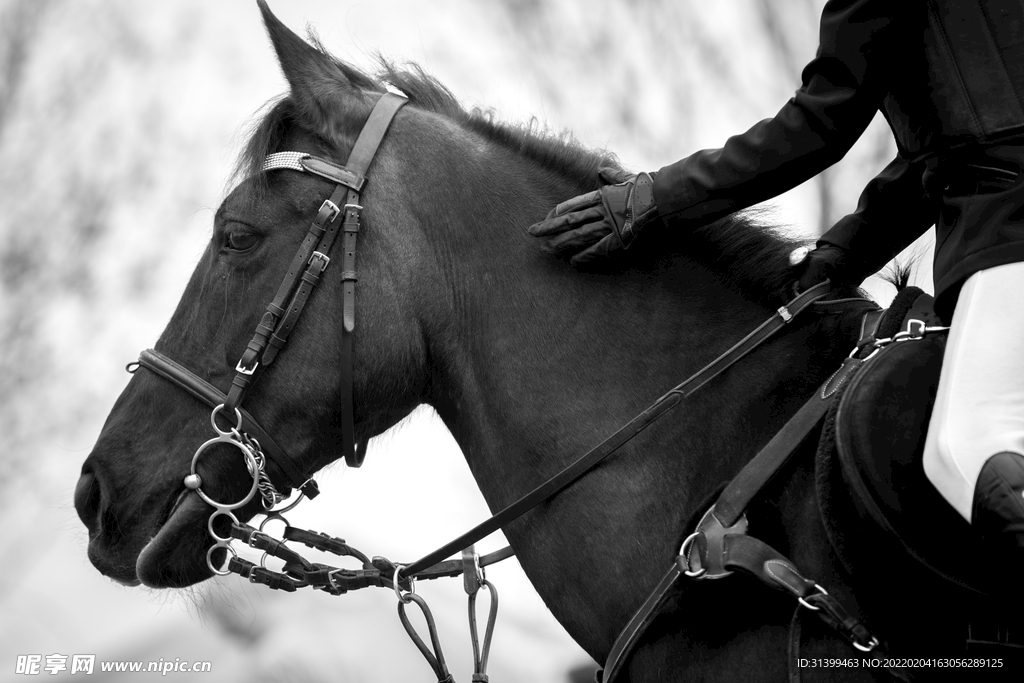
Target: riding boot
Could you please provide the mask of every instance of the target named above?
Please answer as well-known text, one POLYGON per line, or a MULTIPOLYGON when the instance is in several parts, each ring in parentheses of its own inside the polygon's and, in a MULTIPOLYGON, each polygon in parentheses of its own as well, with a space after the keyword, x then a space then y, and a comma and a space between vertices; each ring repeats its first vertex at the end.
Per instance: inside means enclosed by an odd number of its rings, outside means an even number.
POLYGON ((1018 566, 1024 565, 1024 456, 1011 452, 1002 452, 990 457, 982 467, 975 488, 972 512, 972 526, 992 544, 994 550, 1012 564, 1018 566))

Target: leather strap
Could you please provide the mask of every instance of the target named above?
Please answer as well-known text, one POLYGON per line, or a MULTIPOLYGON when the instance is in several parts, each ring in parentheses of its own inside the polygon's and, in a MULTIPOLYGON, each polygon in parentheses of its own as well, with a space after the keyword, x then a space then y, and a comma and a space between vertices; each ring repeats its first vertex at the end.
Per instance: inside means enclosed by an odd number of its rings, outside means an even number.
MULTIPOLYGON (((181 365, 153 349, 148 349, 141 352, 137 365, 146 369, 184 390, 211 408, 225 403, 226 395, 211 384, 196 375, 181 365)), ((315 498, 320 492, 314 480, 303 477, 284 450, 260 424, 244 409, 238 408, 242 418, 241 431, 256 439, 267 457, 269 466, 277 468, 284 476, 289 485, 299 489, 310 499, 315 498)))
POLYGON ((355 174, 362 175, 366 174, 379 146, 391 123, 396 112, 409 101, 404 96, 386 91, 378 100, 363 127, 345 165, 346 169, 355 174))
POLYGON ((760 580, 766 585, 789 593, 800 601, 801 605, 812 611, 830 627, 851 644, 862 650, 877 651, 881 645, 861 621, 847 611, 841 604, 814 581, 803 576, 793 562, 774 549, 758 539, 745 535, 728 535, 725 540, 725 565, 732 569, 739 570, 760 580))
POLYGON ((357 192, 361 192, 366 181, 365 173, 366 169, 356 170, 351 167, 346 168, 324 159, 310 155, 301 159, 299 163, 304 171, 317 175, 336 183, 347 187, 357 192))
MULTIPOLYGON (((777 432, 765 447, 731 480, 715 505, 713 514, 724 527, 732 526, 740 517, 752 498, 765 487, 797 450, 828 410, 834 397, 834 393, 825 398, 820 390, 777 432)), ((844 366, 849 370, 853 369, 853 364, 844 366)))
MULTIPOLYGON (((860 358, 852 356, 845 359, 841 366, 761 450, 729 483, 714 506, 714 514, 723 526, 728 527, 736 523, 749 503, 769 482, 788 461, 826 413, 834 398, 839 387, 850 378, 863 362, 860 358)), ((862 324, 877 324, 878 318, 870 311, 866 311, 862 324)))
POLYGON ((604 683, 611 683, 619 673, 626 660, 625 655, 635 647, 641 635, 645 632, 666 602, 673 587, 682 574, 682 570, 678 562, 674 562, 645 601, 622 630, 607 657, 601 678, 604 683))
POLYGON ((343 228, 343 261, 342 265, 343 291, 342 311, 343 321, 340 344, 340 350, 342 370, 339 389, 341 401, 342 435, 342 452, 349 467, 360 467, 365 457, 367 439, 359 445, 355 444, 353 375, 354 370, 353 351, 355 324, 355 286, 357 279, 355 268, 355 258, 362 207, 358 204, 359 198, 358 193, 350 191, 346 200, 343 228))
POLYGON ((448 669, 440 644, 436 626, 432 614, 423 598, 415 593, 407 593, 402 596, 398 603, 398 613, 402 624, 416 647, 423 655, 439 683, 454 683, 454 680, 448 669), (411 623, 406 613, 406 604, 415 603, 422 613, 427 625, 430 642, 429 647, 419 635, 411 623))
MULTIPOLYGON (((261 358, 268 340, 274 332, 279 321, 286 311, 286 306, 289 297, 300 280, 303 270, 309 262, 315 246, 320 240, 329 226, 333 224, 339 212, 336 201, 329 200, 324 202, 297 251, 274 297, 262 317, 252 338, 238 364, 238 374, 252 374, 261 360, 268 365, 273 359, 261 358)), ((242 396, 239 392, 232 402, 236 406, 241 402, 242 396)), ((248 383, 241 387, 241 393, 248 383)))
POLYGON ((798 605, 794 610, 790 623, 787 653, 788 655, 788 683, 800 683, 801 679, 800 654, 801 630, 800 616, 802 611, 801 606, 798 605))
MULTIPOLYGON (((441 562, 416 573, 412 578, 423 580, 428 580, 445 577, 456 577, 464 574, 465 566, 461 558, 441 562)), ((496 551, 480 556, 477 561, 480 569, 513 556, 515 552, 509 545, 496 551)))
MULTIPOLYGON (((718 579, 732 574, 726 549, 727 540, 734 538, 746 538, 747 522, 743 513, 749 503, 789 460, 824 415, 835 396, 836 390, 856 369, 862 361, 858 358, 848 358, 844 363, 723 490, 715 504, 708 509, 697 524, 697 529, 683 546, 678 557, 617 638, 607 658, 602 681, 610 683, 620 671, 628 654, 665 603, 675 581, 684 574, 696 578, 718 579)), ((816 308, 837 312, 849 304, 867 308, 861 323, 873 332, 881 316, 875 315, 878 307, 868 300, 851 299, 815 303, 816 308)), ((737 562, 733 556, 732 567, 737 562)))
POLYGON ((292 265, 240 362, 234 384, 239 388, 229 394, 230 408, 240 404, 261 353, 263 365, 269 365, 286 342, 330 260, 329 253, 338 235, 342 233, 343 325, 341 347, 342 372, 340 381, 342 454, 350 466, 359 467, 365 455, 365 442, 360 449, 355 443, 354 420, 352 338, 355 328, 355 261, 357 240, 361 219, 360 193, 365 183, 367 171, 395 114, 408 101, 402 96, 385 92, 374 106, 353 147, 345 168, 312 156, 301 157, 299 163, 303 169, 338 183, 330 199, 325 202, 307 236, 293 260, 292 265), (289 295, 292 299, 286 309, 283 303, 289 295))
POLYGON ((333 212, 331 217, 323 226, 314 250, 308 254, 300 254, 305 258, 304 269, 295 282, 296 286, 288 307, 284 310, 276 327, 267 341, 266 347, 263 351, 263 366, 271 364, 286 342, 313 291, 320 281, 320 277, 329 265, 330 259, 329 254, 339 232, 339 213, 338 204, 347 191, 344 186, 338 185, 331 196, 323 205, 333 212))
POLYGON ((468 547, 555 495, 625 444, 680 402, 763 343, 816 301, 827 295, 831 285, 827 280, 800 294, 729 349, 668 392, 614 433, 571 464, 539 486, 473 529, 413 563, 401 571, 402 577, 408 577, 468 547))
MULTIPOLYGON (((365 457, 368 440, 355 444, 353 379, 352 336, 355 330, 355 284, 357 280, 355 265, 357 241, 361 217, 360 195, 358 191, 350 188, 343 208, 344 216, 342 228, 343 269, 343 324, 341 344, 342 378, 340 386, 342 433, 342 452, 349 467, 360 467, 365 457)), ((377 102, 359 135, 346 164, 349 170, 360 175, 365 175, 388 128, 398 110, 408 102, 405 97, 392 93, 385 93, 377 102)))

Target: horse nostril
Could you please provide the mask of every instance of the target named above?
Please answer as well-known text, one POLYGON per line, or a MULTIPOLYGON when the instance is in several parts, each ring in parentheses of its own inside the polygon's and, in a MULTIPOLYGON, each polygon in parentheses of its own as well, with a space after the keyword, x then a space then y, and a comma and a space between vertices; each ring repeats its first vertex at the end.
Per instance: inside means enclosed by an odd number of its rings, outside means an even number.
POLYGON ((75 495, 75 507, 81 519, 91 533, 96 530, 98 523, 98 513, 101 501, 101 487, 99 481, 92 472, 82 474, 76 486, 75 495))

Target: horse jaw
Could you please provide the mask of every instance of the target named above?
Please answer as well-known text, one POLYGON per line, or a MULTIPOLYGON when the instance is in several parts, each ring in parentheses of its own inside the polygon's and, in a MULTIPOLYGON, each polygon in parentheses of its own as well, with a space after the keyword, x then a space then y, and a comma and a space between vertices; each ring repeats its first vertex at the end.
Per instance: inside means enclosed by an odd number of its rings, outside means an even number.
POLYGON ((179 588, 191 585, 213 576, 206 564, 206 550, 212 543, 205 526, 212 509, 193 492, 189 492, 175 507, 167 520, 139 553, 135 566, 136 574, 141 583, 151 588, 179 588))

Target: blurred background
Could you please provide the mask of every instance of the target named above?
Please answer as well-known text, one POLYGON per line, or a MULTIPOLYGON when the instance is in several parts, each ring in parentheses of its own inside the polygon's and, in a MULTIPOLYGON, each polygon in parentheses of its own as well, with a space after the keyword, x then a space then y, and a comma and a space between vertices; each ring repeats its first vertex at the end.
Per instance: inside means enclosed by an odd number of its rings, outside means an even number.
MULTIPOLYGON (((156 340, 208 238, 214 210, 228 190, 230 167, 256 111, 286 88, 252 0, 178 0, 167 4, 120 0, 0 0, 0 480, 6 485, 0 503, 0 680, 13 679, 17 654, 95 654, 98 661, 211 661, 213 674, 167 674, 178 680, 271 681, 430 681, 432 676, 397 621, 393 594, 372 589, 336 598, 320 594, 277 595, 229 576, 186 591, 160 592, 116 586, 93 569, 86 557, 87 537, 71 503, 79 469, 127 377, 122 368, 156 340)), ((570 129, 585 145, 615 151, 628 169, 655 170, 774 114, 798 86, 801 67, 814 56, 822 0, 643 0, 436 0, 428 4, 411 0, 276 0, 271 8, 298 33, 310 24, 334 55, 373 71, 377 52, 396 62, 415 61, 446 84, 467 106, 491 109, 503 120, 527 122, 533 117, 554 130, 570 129)), ((325 495, 290 516, 293 523, 339 535, 366 552, 405 560, 420 556, 488 515, 458 449, 435 415, 423 408, 400 426, 372 442, 367 464, 356 473, 336 464, 318 476, 325 495)), ((554 621, 512 560, 488 571, 503 596, 490 667, 492 681, 589 681, 596 666, 554 621)), ((896 148, 880 116, 846 159, 830 170, 769 204, 777 222, 811 239, 855 205, 862 185, 893 157, 896 148)), ((456 680, 469 680, 472 666, 461 581, 450 580, 421 585, 439 623, 442 644, 456 680)), ((931 289, 927 238, 907 252, 921 261, 914 282, 931 289)), ((866 286, 884 304, 894 293, 889 285, 873 279, 866 286)), ((493 536, 479 550, 500 548, 503 539, 493 536)), ((132 674, 100 674, 93 678, 132 679, 132 674)))

